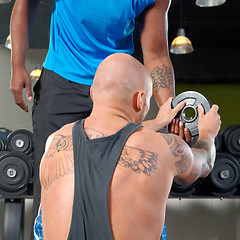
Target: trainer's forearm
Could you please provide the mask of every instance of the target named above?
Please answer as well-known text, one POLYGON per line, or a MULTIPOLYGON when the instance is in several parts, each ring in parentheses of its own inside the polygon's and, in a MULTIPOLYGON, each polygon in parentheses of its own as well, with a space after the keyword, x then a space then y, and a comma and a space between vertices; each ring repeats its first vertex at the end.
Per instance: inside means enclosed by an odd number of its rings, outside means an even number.
POLYGON ((175 82, 174 71, 168 55, 167 55, 160 58, 150 62, 146 62, 145 66, 146 66, 152 78, 153 84, 153 94, 159 106, 160 106, 164 103, 170 98, 168 97, 174 97, 175 95, 175 82))
POLYGON ((37 8, 38 1, 20 0, 16 0, 12 12, 10 24, 10 28, 12 47, 12 56, 11 61, 13 68, 16 67, 20 66, 21 67, 25 65, 25 60, 28 47, 29 37, 34 18, 35 14, 36 6, 37 8))

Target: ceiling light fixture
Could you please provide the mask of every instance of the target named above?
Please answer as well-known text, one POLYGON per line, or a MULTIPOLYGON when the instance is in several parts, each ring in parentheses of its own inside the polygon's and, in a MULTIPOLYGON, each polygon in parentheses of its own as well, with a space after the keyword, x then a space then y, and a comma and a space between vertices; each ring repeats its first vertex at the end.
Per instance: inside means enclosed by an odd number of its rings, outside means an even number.
POLYGON ((170 52, 174 54, 188 54, 194 51, 191 41, 185 36, 185 30, 183 28, 179 28, 177 34, 177 36, 173 41, 170 48, 170 52))
POLYGON ((191 41, 186 37, 185 30, 182 25, 182 7, 181 0, 180 0, 179 4, 180 14, 180 27, 177 32, 177 37, 172 41, 170 49, 170 52, 174 54, 188 54, 193 52, 194 50, 191 41))
POLYGON ((213 7, 221 5, 225 3, 227 1, 225 0, 196 0, 196 5, 200 7, 213 7))

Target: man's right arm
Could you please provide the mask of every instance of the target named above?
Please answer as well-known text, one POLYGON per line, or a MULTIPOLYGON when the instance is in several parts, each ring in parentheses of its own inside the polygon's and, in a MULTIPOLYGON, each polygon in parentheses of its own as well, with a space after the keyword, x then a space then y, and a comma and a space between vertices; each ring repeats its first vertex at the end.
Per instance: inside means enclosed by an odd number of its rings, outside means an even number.
POLYGON ((23 99, 22 94, 23 88, 26 88, 26 92, 28 100, 31 101, 32 99, 31 82, 30 77, 25 67, 25 60, 27 52, 30 32, 34 19, 36 8, 38 4, 39 0, 16 0, 13 9, 11 17, 10 28, 12 47, 12 56, 11 61, 12 67, 11 86, 11 90, 16 104, 20 107, 27 112, 28 108, 23 99))
POLYGON ((192 149, 179 137, 171 134, 162 135, 166 141, 169 146, 170 152, 172 156, 173 168, 174 175, 177 182, 185 184, 194 182, 197 178, 202 177, 206 177, 211 171, 214 165, 216 152, 214 142, 214 140, 220 128, 221 122, 220 117, 217 112, 219 106, 213 105, 210 111, 205 115, 203 108, 200 104, 198 107, 199 118, 199 122, 198 126, 199 130, 199 139, 192 149))

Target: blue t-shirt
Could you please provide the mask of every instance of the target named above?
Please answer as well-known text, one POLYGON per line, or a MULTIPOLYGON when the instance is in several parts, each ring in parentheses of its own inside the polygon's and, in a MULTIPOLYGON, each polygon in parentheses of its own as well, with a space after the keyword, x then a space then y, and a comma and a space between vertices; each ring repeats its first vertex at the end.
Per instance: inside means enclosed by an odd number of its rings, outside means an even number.
POLYGON ((132 54, 134 50, 133 41, 133 32, 135 24, 135 18, 139 16, 146 7, 154 3, 156 0, 67 0, 55 0, 53 6, 51 22, 49 51, 45 60, 44 67, 49 70, 51 70, 63 77, 71 81, 87 85, 92 85, 96 69, 103 59, 112 54, 118 52, 132 54))

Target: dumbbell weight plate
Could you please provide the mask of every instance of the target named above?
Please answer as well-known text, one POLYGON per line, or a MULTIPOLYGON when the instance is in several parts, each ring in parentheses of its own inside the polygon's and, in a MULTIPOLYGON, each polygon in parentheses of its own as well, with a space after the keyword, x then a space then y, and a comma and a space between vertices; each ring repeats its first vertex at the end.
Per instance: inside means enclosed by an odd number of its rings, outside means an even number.
POLYGON ((32 160, 31 159, 28 155, 22 153, 16 152, 9 152, 0 157, 0 192, 4 194, 10 193, 15 193, 20 191, 28 186, 32 178, 33 172, 32 160))
POLYGON ((230 153, 239 158, 240 158, 240 125, 231 125, 227 127, 222 131, 223 144, 224 148, 224 149, 228 151, 230 153))
POLYGON ((233 156, 229 154, 225 153, 217 153, 216 160, 213 170, 205 180, 206 180, 207 187, 213 192, 220 193, 224 193, 232 191, 239 184, 240 176, 240 166, 236 158, 233 156))
POLYGON ((22 129, 14 131, 8 135, 7 142, 7 149, 10 151, 15 151, 24 153, 29 154, 33 151, 33 134, 29 131, 24 129, 20 130, 22 129))
POLYGON ((198 112, 197 108, 198 104, 202 104, 203 107, 206 114, 210 110, 211 106, 211 104, 207 98, 200 93, 193 91, 187 91, 178 95, 174 98, 172 102, 172 106, 173 108, 177 106, 182 100, 185 104, 184 108, 180 111, 177 117, 179 117, 180 121, 182 121, 189 130, 191 134, 192 137, 198 135, 198 118, 199 120, 198 112))
POLYGON ((216 151, 220 151, 222 146, 222 137, 220 133, 218 133, 216 137, 214 142, 216 150, 216 151))

